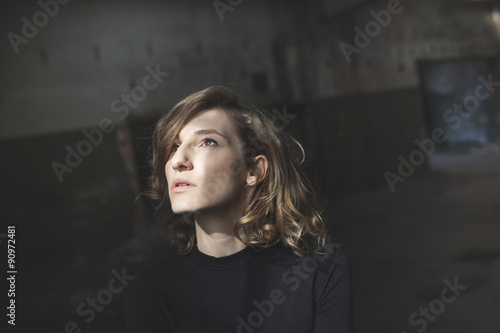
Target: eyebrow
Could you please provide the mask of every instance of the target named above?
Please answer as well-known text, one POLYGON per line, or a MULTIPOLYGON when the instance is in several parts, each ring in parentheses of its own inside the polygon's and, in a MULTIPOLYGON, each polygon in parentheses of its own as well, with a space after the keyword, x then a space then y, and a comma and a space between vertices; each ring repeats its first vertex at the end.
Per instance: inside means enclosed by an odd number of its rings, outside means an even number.
POLYGON ((216 134, 221 136, 227 140, 229 139, 225 136, 225 135, 218 131, 214 129, 200 129, 202 130, 198 130, 193 134, 199 135, 212 134, 216 134))

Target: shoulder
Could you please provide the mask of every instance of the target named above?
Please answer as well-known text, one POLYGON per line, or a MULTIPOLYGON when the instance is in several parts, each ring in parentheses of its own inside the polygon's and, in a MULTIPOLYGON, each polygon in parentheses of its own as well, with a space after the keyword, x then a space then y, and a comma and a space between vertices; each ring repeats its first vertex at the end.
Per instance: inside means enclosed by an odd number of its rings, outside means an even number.
POLYGON ((324 262, 326 266, 339 266, 350 269, 349 261, 347 256, 343 249, 342 249, 338 243, 329 242, 322 247, 314 251, 312 257, 316 260, 320 262, 324 262))
POLYGON ((318 283, 328 283, 332 280, 345 279, 350 280, 351 272, 350 263, 346 254, 339 244, 330 242, 326 244, 320 249, 316 250, 313 254, 304 259, 303 264, 306 265, 313 266, 317 269, 318 283))
POLYGON ((318 263, 314 286, 315 308, 315 326, 318 331, 331 331, 352 332, 352 291, 351 270, 349 261, 347 255, 338 244, 330 243, 325 246, 323 253, 313 256, 318 263))
POLYGON ((264 255, 272 260, 285 266, 295 266, 299 265, 304 266, 310 270, 318 271, 318 273, 326 273, 330 272, 334 269, 341 270, 350 270, 350 266, 348 258, 346 254, 340 246, 340 244, 329 241, 322 246, 311 247, 312 249, 310 253, 303 257, 297 256, 293 251, 281 244, 272 247, 263 251, 264 255))
POLYGON ((340 244, 330 243, 325 245, 325 248, 319 254, 315 254, 312 258, 317 262, 316 284, 316 297, 320 304, 336 298, 341 294, 346 299, 350 298, 351 290, 351 267, 347 255, 340 246, 340 244), (332 298, 335 294, 336 296, 332 298))
POLYGON ((299 257, 293 253, 290 249, 282 245, 274 246, 270 253, 277 254, 283 258, 287 257, 291 259, 300 260, 316 260, 320 262, 332 262, 340 264, 349 265, 347 257, 340 244, 332 241, 327 241, 324 245, 320 246, 316 245, 315 246, 311 245, 310 247, 310 251, 307 255, 303 257, 299 257))

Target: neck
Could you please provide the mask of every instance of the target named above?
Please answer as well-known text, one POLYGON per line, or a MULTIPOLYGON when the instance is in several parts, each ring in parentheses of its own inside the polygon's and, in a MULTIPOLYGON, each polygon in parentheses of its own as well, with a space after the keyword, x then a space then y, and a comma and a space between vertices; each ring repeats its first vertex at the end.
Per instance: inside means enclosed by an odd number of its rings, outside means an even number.
POLYGON ((211 234, 199 233, 197 227, 197 244, 199 251, 205 254, 215 257, 224 257, 235 253, 239 251, 244 249, 246 245, 233 235, 229 235, 224 233, 211 234))
MULTIPOLYGON (((227 256, 235 253, 247 247, 240 239, 234 235, 234 227, 242 215, 242 209, 229 209, 225 208, 216 212, 205 212, 197 214, 195 220, 195 225, 197 245, 199 251, 210 256, 219 257, 227 256)), ((243 233, 239 233, 243 240, 247 239, 243 233)))

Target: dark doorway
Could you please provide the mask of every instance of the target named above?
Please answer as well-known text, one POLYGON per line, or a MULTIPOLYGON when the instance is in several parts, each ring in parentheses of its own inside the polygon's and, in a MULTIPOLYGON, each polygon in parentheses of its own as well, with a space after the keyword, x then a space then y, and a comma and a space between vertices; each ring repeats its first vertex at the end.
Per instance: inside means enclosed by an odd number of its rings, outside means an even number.
POLYGON ((447 139, 443 146, 447 148, 454 148, 486 145, 494 141, 498 136, 498 130, 495 119, 495 101, 491 87, 484 84, 493 75, 493 71, 498 58, 477 58, 473 59, 466 59, 431 61, 418 62, 418 69, 427 120, 428 134, 438 127, 446 131, 447 139))

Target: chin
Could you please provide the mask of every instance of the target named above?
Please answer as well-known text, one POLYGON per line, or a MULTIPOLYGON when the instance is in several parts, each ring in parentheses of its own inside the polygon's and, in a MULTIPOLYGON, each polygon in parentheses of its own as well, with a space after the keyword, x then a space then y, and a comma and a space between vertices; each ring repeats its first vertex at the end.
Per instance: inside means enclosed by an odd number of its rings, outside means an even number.
POLYGON ((173 213, 176 214, 193 214, 200 211, 200 209, 203 209, 203 207, 199 205, 193 204, 193 202, 189 200, 178 200, 180 201, 175 203, 171 203, 171 208, 173 213))
POLYGON ((173 213, 178 214, 195 214, 199 213, 203 211, 216 211, 220 209, 226 209, 236 204, 234 196, 229 197, 216 197, 202 196, 190 195, 192 196, 180 197, 175 197, 174 200, 171 200, 171 208, 173 213))
POLYGON ((189 213, 195 213, 200 211, 200 210, 208 208, 210 205, 210 201, 203 198, 200 199, 197 195, 190 195, 182 196, 177 196, 171 200, 171 207, 172 211, 176 214, 189 213))
POLYGON ((189 208, 184 206, 185 205, 180 206, 176 206, 172 205, 172 211, 174 214, 178 214, 193 213, 196 211, 194 210, 189 208))

